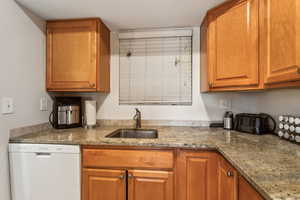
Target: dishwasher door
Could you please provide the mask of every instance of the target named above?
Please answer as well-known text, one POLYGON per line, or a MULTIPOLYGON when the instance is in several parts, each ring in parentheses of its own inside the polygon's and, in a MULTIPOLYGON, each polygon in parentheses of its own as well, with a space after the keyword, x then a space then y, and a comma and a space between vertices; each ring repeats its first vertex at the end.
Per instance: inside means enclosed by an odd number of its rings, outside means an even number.
POLYGON ((80 146, 56 145, 16 144, 10 144, 9 147, 11 182, 12 200, 80 200, 80 146))

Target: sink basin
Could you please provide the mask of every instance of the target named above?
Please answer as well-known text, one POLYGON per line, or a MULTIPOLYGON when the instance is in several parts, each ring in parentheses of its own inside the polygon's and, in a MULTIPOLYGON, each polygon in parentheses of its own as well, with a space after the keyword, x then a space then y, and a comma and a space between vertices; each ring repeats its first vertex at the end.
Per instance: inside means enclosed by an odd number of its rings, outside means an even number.
POLYGON ((119 129, 115 131, 106 136, 106 137, 111 138, 146 138, 158 138, 158 131, 153 129, 119 129))

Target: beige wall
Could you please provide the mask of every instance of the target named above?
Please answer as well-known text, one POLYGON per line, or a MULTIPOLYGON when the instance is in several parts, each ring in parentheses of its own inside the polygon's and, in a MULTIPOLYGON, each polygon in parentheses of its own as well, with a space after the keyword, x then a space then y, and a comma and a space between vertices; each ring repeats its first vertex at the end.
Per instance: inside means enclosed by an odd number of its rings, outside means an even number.
POLYGON ((40 97, 45 96, 49 98, 44 89, 44 72, 45 36, 43 32, 44 27, 42 21, 27 11, 20 7, 12 0, 1 0, 0 13, 0 62, 0 100, 3 97, 10 97, 14 98, 15 113, 10 115, 4 115, 0 114, 0 200, 9 200, 9 187, 7 161, 7 147, 9 135, 9 129, 17 127, 40 123, 48 121, 48 112, 43 112, 39 111, 39 101, 40 97))

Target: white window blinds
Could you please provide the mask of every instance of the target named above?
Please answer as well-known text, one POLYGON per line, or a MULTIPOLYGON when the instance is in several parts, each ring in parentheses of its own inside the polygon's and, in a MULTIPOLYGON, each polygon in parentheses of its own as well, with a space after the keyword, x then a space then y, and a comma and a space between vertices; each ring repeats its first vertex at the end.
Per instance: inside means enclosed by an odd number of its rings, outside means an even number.
POLYGON ((173 36, 171 37, 139 38, 129 39, 120 39, 120 93, 119 100, 120 104, 155 104, 178 105, 190 105, 192 102, 192 36, 173 36))

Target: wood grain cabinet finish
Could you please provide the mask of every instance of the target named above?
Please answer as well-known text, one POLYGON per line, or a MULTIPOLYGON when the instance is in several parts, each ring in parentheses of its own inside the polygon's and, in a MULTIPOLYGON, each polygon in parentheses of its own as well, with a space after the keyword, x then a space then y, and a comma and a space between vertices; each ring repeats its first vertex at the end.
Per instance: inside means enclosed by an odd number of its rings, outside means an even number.
MULTIPOLYGON (((132 149, 128 148, 124 149, 96 149, 83 147, 82 152, 83 159, 82 180, 82 200, 89 200, 168 200, 264 200, 241 175, 240 176, 235 168, 231 166, 229 162, 216 152, 212 151, 203 151, 180 149, 174 150, 174 158, 172 152, 172 158, 175 163, 172 167, 163 169, 161 165, 151 164, 150 167, 140 155, 144 154, 147 161, 155 163, 165 163, 164 159, 169 163, 169 157, 161 156, 160 153, 165 152, 171 153, 171 150, 132 149), (129 161, 122 160, 120 154, 129 161), (157 155, 156 159, 151 156, 157 155)), ((172 166, 163 164, 166 166, 172 166)))
POLYGON ((110 88, 110 68, 110 32, 100 19, 93 19, 71 20, 47 21, 47 49, 46 86, 48 91, 71 91, 94 92, 109 92, 110 88))
POLYGON ((300 87, 300 12, 300 1, 296 0, 283 1, 281 0, 230 0, 208 11, 206 16, 201 26, 201 91, 205 92, 214 91, 261 90, 271 88, 300 87))
POLYGON ((263 200, 263 199, 260 194, 255 191, 251 185, 241 176, 239 176, 239 200, 263 200))
POLYGON ((238 200, 238 174, 236 170, 221 156, 219 156, 218 173, 218 191, 219 189, 218 196, 218 200, 238 200))
POLYGON ((264 81, 267 87, 276 87, 300 85, 300 82, 296 83, 292 83, 292 81, 300 80, 300 36, 299 38, 300 30, 300 0, 294 0, 285 1, 279 0, 262 0, 260 3, 261 11, 260 32, 261 40, 260 38, 261 65, 264 69, 264 74, 265 78, 264 81), (287 85, 279 85, 283 83, 287 85))
POLYGON ((174 158, 173 151, 165 150, 145 150, 123 149, 90 149, 86 148, 88 149, 83 149, 83 166, 92 168, 93 167, 105 168, 108 167, 136 168, 155 169, 173 169, 174 165, 174 158))
POLYGON ((128 200, 174 200, 174 187, 173 172, 165 171, 156 171, 136 170, 128 170, 128 200))
POLYGON ((123 170, 98 169, 97 169, 83 169, 83 173, 82 178, 83 176, 82 199, 85 200, 125 200, 126 196, 126 172, 123 170))
POLYGON ((218 155, 213 152, 208 152, 186 151, 181 151, 178 156, 177 161, 177 184, 178 188, 177 193, 177 200, 217 200, 218 188, 218 178, 217 174, 218 170, 218 155))
POLYGON ((259 14, 259 0, 241 0, 239 1, 231 1, 224 4, 209 11, 206 18, 207 21, 202 25, 201 38, 201 57, 204 61, 202 63, 202 77, 207 75, 206 81, 201 84, 202 91, 235 90, 241 90, 259 87, 259 49, 258 36, 259 14))

